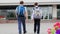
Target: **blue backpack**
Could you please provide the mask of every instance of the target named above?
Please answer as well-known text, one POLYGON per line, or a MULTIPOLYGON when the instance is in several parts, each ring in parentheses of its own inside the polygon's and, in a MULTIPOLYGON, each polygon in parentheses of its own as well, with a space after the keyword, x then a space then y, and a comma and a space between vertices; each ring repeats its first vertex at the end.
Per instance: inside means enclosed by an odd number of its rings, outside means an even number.
POLYGON ((18 6, 18 11, 17 15, 20 16, 24 16, 25 8, 24 6, 18 6))

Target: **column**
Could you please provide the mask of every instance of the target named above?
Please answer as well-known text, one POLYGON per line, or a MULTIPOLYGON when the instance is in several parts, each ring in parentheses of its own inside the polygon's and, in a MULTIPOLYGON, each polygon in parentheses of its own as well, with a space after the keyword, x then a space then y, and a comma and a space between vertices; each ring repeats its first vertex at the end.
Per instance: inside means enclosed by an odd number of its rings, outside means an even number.
POLYGON ((53 19, 56 19, 57 17, 57 5, 53 5, 53 19))

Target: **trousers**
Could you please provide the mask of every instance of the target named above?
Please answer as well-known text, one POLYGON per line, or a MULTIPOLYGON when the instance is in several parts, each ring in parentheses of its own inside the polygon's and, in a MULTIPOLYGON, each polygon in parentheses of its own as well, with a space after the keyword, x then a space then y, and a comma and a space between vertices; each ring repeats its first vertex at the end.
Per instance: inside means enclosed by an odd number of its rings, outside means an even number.
POLYGON ((18 17, 18 26, 19 34, 23 33, 22 32, 21 27, 22 24, 23 26, 23 32, 26 33, 26 26, 25 21, 25 17, 18 17))

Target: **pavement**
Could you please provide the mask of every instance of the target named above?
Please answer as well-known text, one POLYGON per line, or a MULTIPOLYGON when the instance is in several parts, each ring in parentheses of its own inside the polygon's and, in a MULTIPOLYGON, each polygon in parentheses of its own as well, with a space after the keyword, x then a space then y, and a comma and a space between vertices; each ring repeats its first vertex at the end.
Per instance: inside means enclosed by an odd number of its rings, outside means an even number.
MULTIPOLYGON (((4 24, 0 24, 0 34, 18 34, 18 23, 4 23, 4 24)), ((54 23, 50 22, 43 23, 42 21, 40 24, 42 25, 40 25, 40 34, 47 34, 47 28, 52 28, 54 23)), ((26 29, 27 29, 27 33, 26 34, 34 34, 34 23, 26 23, 26 29)), ((23 29, 22 29, 23 30, 23 29)), ((22 32, 23 32, 23 31, 22 32)))

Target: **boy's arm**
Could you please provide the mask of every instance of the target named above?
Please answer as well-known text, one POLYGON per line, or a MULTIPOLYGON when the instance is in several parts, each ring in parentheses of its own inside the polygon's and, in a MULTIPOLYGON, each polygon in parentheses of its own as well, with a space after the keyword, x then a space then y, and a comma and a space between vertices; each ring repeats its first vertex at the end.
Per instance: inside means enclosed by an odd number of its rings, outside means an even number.
POLYGON ((33 20, 34 10, 32 10, 31 19, 32 20, 33 20))
POLYGON ((26 18, 25 22, 28 22, 28 13, 26 7, 25 8, 25 14, 24 14, 26 18))
POLYGON ((17 7, 15 11, 16 19, 17 17, 17 7))
POLYGON ((41 19, 43 15, 42 16, 42 11, 40 7, 39 6, 40 15, 41 19))
POLYGON ((27 20, 28 18, 28 13, 26 7, 25 8, 25 16, 27 20))

